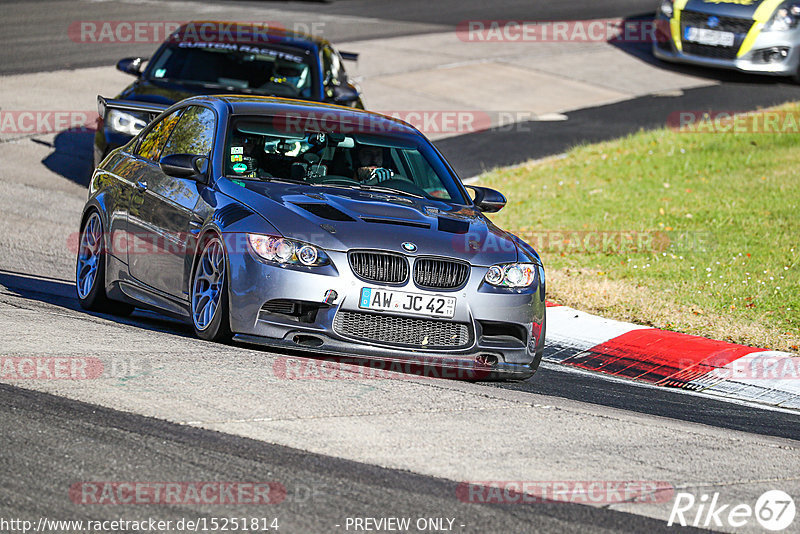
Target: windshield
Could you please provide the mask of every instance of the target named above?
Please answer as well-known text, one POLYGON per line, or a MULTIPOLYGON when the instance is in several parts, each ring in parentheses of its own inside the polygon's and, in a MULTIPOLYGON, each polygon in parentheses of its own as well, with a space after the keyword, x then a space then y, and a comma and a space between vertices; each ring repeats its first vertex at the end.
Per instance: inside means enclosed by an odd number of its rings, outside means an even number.
POLYGON ((288 47, 202 42, 182 42, 165 47, 148 68, 148 79, 201 85, 205 87, 239 91, 243 93, 289 97, 311 98, 314 90, 310 56, 300 49, 288 47))
POLYGON ((225 159, 225 176, 236 179, 293 181, 310 185, 353 188, 399 193, 405 195, 464 204, 465 198, 456 180, 429 144, 414 136, 395 135, 321 133, 313 131, 287 133, 277 126, 275 118, 269 117, 234 118, 228 132, 225 159))

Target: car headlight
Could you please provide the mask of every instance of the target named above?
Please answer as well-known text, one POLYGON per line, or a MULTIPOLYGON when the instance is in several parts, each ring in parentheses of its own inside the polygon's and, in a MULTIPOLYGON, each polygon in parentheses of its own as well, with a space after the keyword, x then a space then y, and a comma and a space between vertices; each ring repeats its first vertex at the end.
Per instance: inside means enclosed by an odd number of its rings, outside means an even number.
POLYGON ((512 263, 514 264, 497 265, 491 266, 488 270, 484 278, 488 284, 499 287, 520 288, 528 287, 533 284, 536 279, 537 265, 529 263, 512 263))
POLYGON ((257 234, 247 234, 249 244, 253 252, 260 258, 266 261, 281 264, 291 264, 307 266, 319 266, 326 265, 329 261, 327 255, 319 248, 309 244, 281 237, 257 234))
POLYGON ((764 31, 786 31, 797 28, 800 18, 800 2, 792 1, 794 2, 787 2, 779 6, 766 26, 764 31))
POLYGON ((665 16, 671 19, 674 13, 673 0, 662 0, 659 8, 659 12, 665 16))
POLYGON ((107 112, 105 121, 109 128, 116 132, 132 136, 136 135, 147 125, 146 121, 132 114, 113 109, 107 112))

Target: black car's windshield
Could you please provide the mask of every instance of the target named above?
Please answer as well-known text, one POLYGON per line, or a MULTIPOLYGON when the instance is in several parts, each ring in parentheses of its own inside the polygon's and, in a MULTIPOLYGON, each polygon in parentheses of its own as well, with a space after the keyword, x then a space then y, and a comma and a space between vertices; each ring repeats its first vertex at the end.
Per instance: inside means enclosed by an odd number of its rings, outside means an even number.
POLYGON ((234 90, 244 93, 290 97, 311 98, 314 90, 314 78, 309 57, 303 50, 289 47, 203 42, 181 42, 164 47, 160 54, 152 60, 147 73, 149 79, 201 85, 210 88, 234 90))
POLYGON ((234 179, 246 179, 291 181, 310 185, 353 188, 442 200, 461 204, 465 203, 465 198, 455 179, 429 144, 416 136, 367 133, 332 133, 311 131, 286 133, 285 121, 275 117, 249 117, 233 119, 228 133, 225 157, 225 176, 234 179))

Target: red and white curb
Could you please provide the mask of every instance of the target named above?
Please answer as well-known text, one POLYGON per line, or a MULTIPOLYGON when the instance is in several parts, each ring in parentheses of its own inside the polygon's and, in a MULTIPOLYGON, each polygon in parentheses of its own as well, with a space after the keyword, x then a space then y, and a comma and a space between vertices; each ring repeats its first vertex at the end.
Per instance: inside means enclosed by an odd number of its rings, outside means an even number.
POLYGON ((546 339, 544 361, 570 366, 661 386, 679 388, 745 401, 761 403, 784 408, 800 409, 800 357, 791 353, 771 351, 607 319, 567 307, 548 304, 546 339))

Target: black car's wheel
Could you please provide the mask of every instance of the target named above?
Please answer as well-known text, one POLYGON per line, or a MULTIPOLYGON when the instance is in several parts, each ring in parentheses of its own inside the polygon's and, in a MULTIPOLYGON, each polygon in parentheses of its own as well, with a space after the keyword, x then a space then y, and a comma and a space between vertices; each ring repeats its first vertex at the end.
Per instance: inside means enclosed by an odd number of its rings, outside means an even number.
POLYGON ((109 300, 105 291, 105 254, 104 235, 102 221, 97 211, 92 211, 85 221, 81 229, 76 265, 76 290, 80 304, 83 308, 88 310, 124 316, 133 312, 134 308, 130 304, 109 300))
POLYGON ((227 290, 227 276, 224 246, 220 238, 215 236, 205 241, 193 272, 191 284, 191 313, 194 330, 197 336, 205 340, 221 342, 230 341, 231 333, 229 321, 229 308, 227 290))

